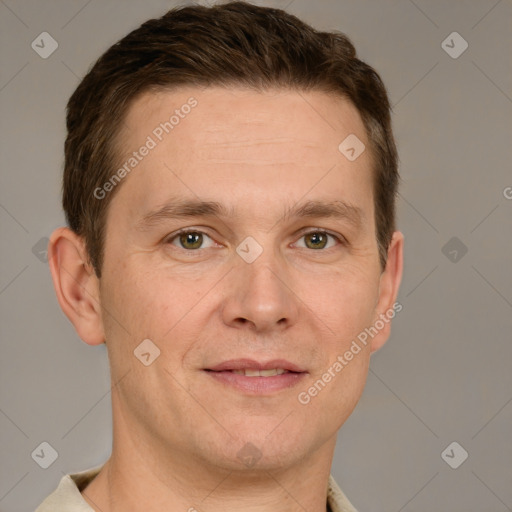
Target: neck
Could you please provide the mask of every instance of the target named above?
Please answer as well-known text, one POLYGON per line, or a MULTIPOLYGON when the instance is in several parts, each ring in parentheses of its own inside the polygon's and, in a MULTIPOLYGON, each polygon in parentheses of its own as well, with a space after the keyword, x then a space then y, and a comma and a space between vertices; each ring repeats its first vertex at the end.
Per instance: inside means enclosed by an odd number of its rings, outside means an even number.
POLYGON ((242 512, 291 512, 304 509, 310 512, 326 512, 327 487, 335 444, 335 439, 326 443, 316 452, 293 467, 276 469, 233 471, 198 463, 178 453, 163 464, 154 463, 155 460, 142 451, 125 450, 114 445, 112 455, 98 475, 82 493, 84 498, 94 510, 103 512, 134 511, 154 512, 163 510, 197 512, 201 510, 212 512, 235 510, 242 512))
POLYGON ((261 460, 252 468, 240 469, 240 461, 222 462, 215 455, 205 456, 204 448, 191 451, 177 433, 173 444, 141 427, 135 419, 126 415, 113 394, 113 440, 112 455, 98 475, 82 492, 83 497, 94 510, 102 512, 154 512, 163 510, 185 512, 236 510, 240 512, 294 512, 301 509, 310 512, 326 512, 328 482, 336 440, 335 434, 303 455, 292 459, 289 454, 283 454, 266 463, 261 460))

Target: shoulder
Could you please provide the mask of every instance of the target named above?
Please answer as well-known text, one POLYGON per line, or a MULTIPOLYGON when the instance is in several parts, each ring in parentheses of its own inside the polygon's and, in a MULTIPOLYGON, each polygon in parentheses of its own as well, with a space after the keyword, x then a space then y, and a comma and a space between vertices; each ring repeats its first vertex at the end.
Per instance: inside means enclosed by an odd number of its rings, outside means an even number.
POLYGON ((330 475, 328 485, 328 489, 327 502, 331 512, 358 512, 353 506, 337 484, 332 475, 330 475))
POLYGON ((91 481, 97 476, 102 466, 98 466, 81 472, 66 475, 62 477, 57 487, 39 506, 35 512, 91 512, 93 510, 83 498, 80 491, 91 481))

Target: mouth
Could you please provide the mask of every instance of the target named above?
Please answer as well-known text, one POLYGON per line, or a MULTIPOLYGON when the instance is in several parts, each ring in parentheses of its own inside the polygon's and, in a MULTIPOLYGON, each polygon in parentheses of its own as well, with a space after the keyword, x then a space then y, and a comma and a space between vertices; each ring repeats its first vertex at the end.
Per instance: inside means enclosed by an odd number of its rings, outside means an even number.
POLYGON ((265 370, 250 369, 248 368, 241 370, 230 370, 233 374, 243 375, 247 377, 269 377, 277 375, 281 375, 285 373, 290 373, 289 371, 282 368, 277 368, 265 370))
POLYGON ((295 364, 285 360, 275 360, 264 362, 260 362, 249 359, 238 359, 226 361, 210 368, 203 369, 210 377, 224 385, 249 394, 271 394, 294 386, 308 374, 306 370, 295 364))

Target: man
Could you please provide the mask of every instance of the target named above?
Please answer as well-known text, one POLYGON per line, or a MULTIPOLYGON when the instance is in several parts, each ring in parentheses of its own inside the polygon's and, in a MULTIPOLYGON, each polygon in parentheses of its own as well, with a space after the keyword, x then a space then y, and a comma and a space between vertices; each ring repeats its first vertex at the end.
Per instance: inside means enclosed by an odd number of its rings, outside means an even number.
POLYGON ((82 81, 68 103, 63 202, 69 227, 57 229, 50 239, 50 266, 59 303, 84 342, 95 345, 106 342, 112 378, 113 447, 110 459, 100 467, 65 477, 37 511, 271 511, 346 512, 355 510, 329 474, 338 431, 353 410, 363 391, 371 355, 388 339, 402 273, 403 234, 395 230, 395 197, 398 183, 397 160, 385 88, 373 69, 356 58, 354 48, 344 35, 318 32, 281 10, 234 2, 212 7, 184 7, 147 22, 108 50, 82 81))

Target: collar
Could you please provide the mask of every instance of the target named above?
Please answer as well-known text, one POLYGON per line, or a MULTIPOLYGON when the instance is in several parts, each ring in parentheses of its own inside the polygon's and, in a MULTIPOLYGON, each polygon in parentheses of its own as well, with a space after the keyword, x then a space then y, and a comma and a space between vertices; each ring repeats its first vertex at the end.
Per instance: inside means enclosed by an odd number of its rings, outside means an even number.
MULTIPOLYGON (((62 477, 55 491, 49 495, 37 509, 35 512, 94 512, 82 496, 81 491, 97 476, 104 464, 81 472, 66 475, 62 477)), ((329 477, 327 495, 327 512, 357 512, 345 495, 341 490, 331 474, 329 477)))

